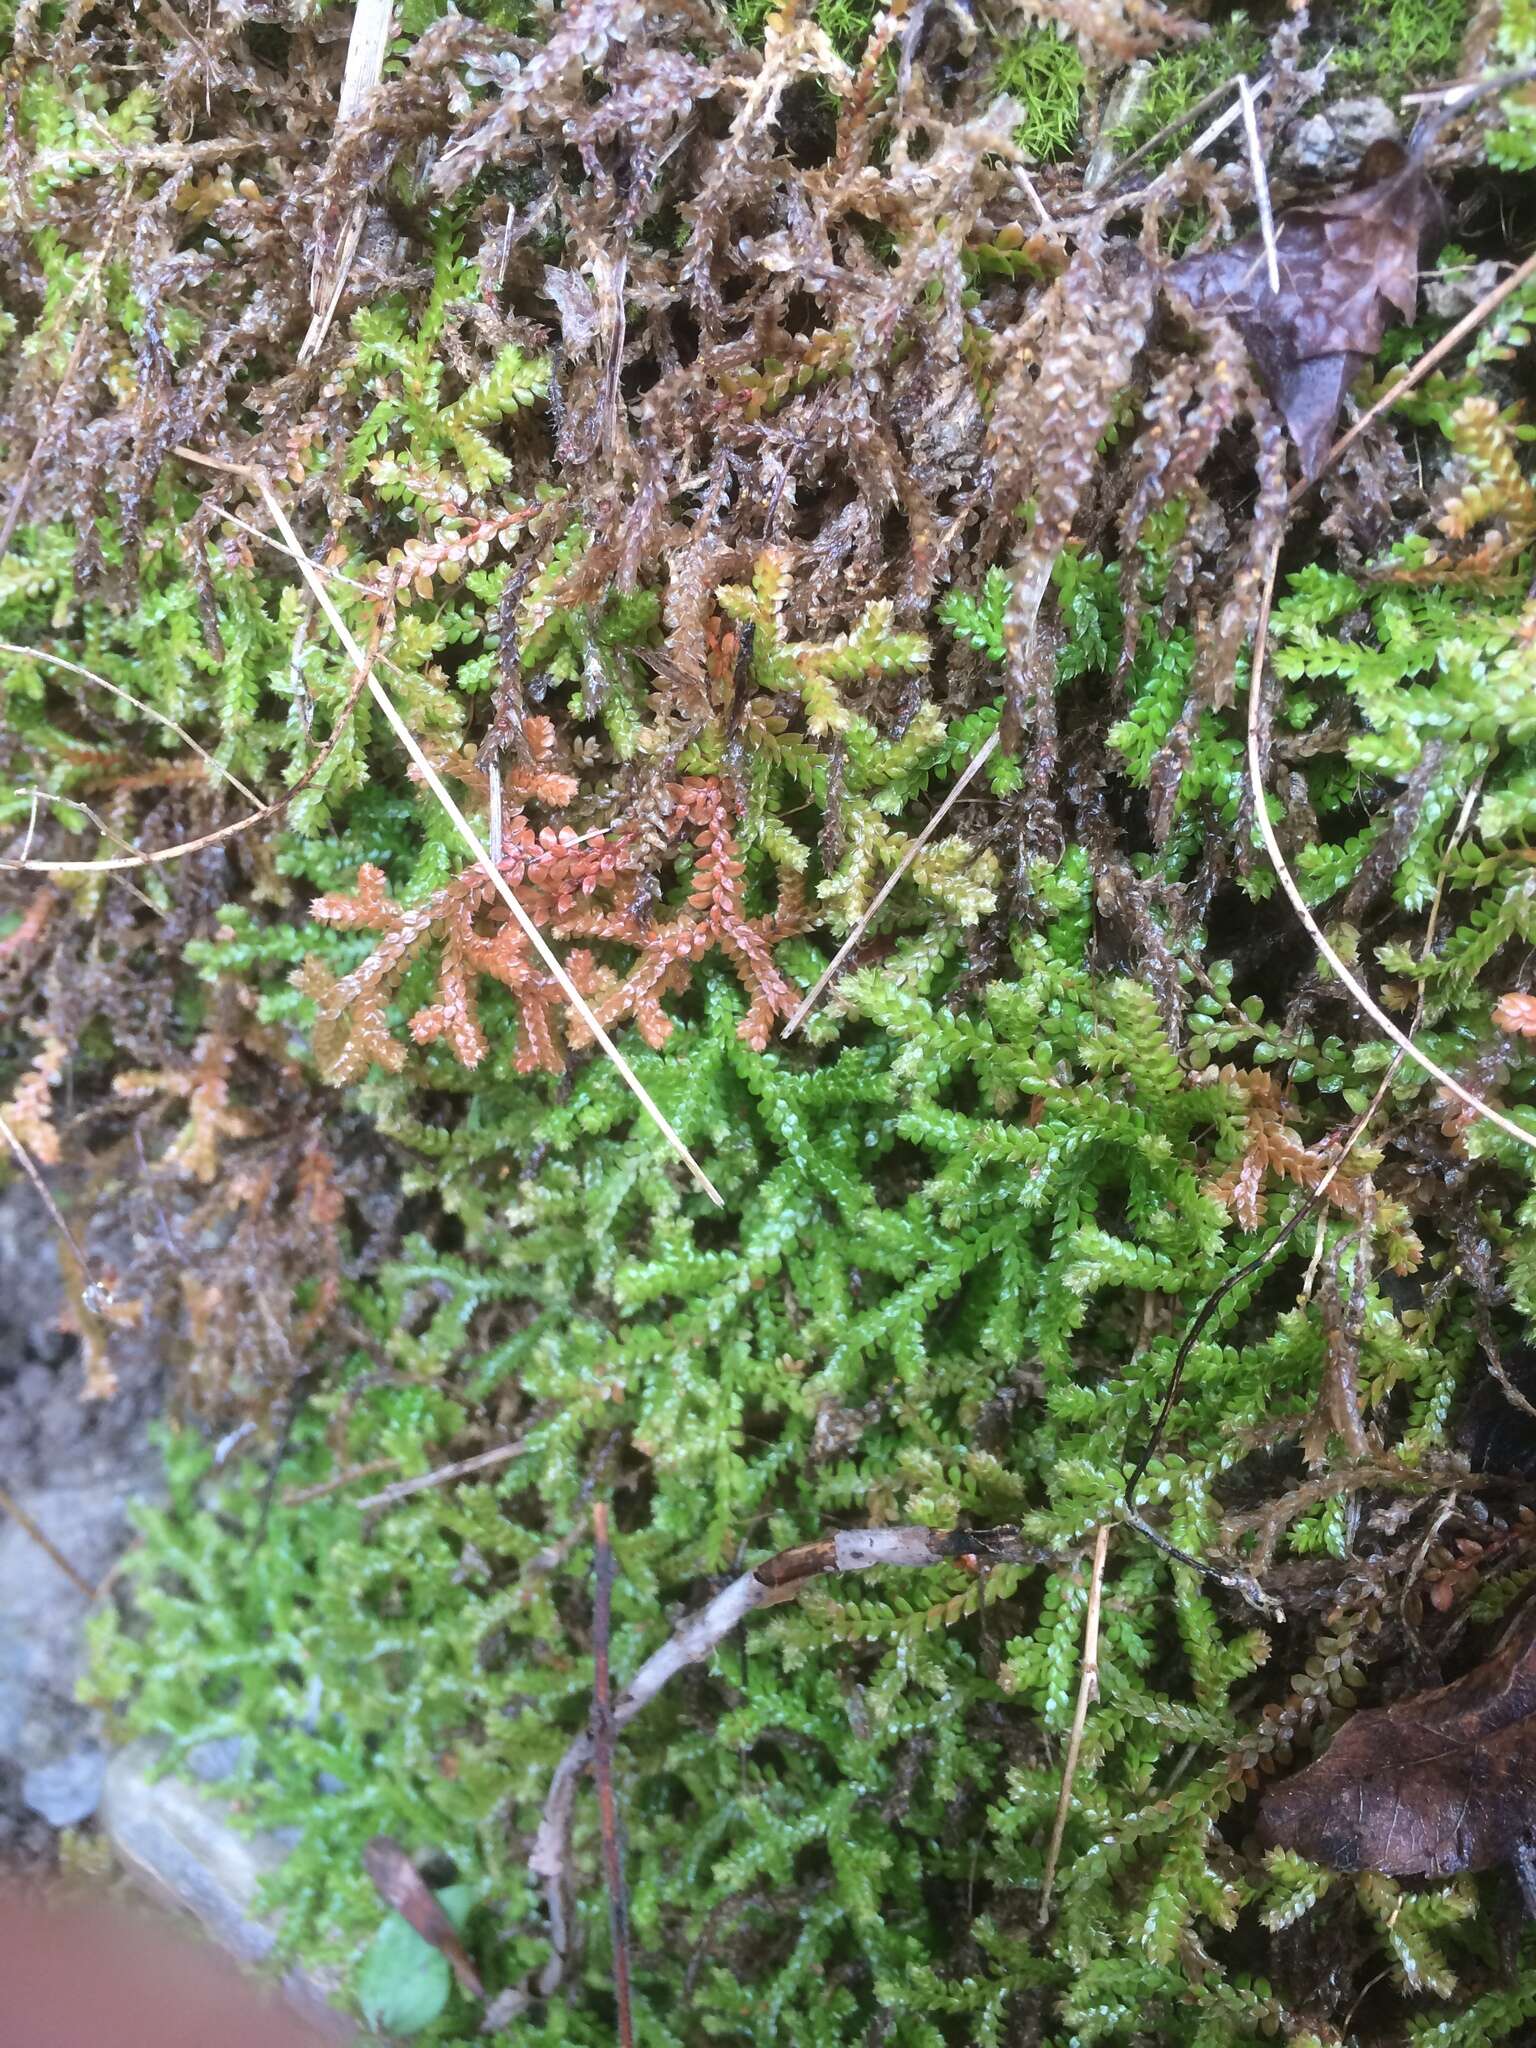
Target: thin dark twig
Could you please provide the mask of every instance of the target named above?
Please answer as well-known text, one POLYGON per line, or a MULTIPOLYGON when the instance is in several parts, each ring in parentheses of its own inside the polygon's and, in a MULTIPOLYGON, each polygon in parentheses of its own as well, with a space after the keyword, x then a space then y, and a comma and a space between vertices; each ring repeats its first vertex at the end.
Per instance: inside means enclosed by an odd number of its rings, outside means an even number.
POLYGON ((4 1489, 0 1487, 0 1510, 12 1517, 23 1531, 55 1564, 88 1599, 94 1599, 97 1590, 66 1558, 27 1511, 4 1489))
POLYGON ((599 1502, 592 1509, 595 1546, 594 1635, 594 1697, 592 1719, 593 1770, 597 1788, 610 1913, 614 1987, 620 2048, 634 2048, 630 1978, 628 1904, 623 1871, 623 1853, 613 1785, 614 1729, 609 1654, 611 1635, 611 1594, 617 1570, 609 1538, 607 1503, 599 1502))
POLYGON ((362 1479, 375 1477, 398 1467, 398 1458, 384 1457, 336 1473, 327 1479, 309 1486, 285 1491, 281 1498, 281 1505, 285 1507, 304 1505, 340 1490, 362 1479))
POLYGON ((426 1474, 400 1481, 356 1503, 360 1510, 374 1510, 386 1507, 422 1491, 444 1485, 507 1462, 527 1449, 527 1438, 520 1438, 509 1444, 503 1445, 436 1469, 426 1474))

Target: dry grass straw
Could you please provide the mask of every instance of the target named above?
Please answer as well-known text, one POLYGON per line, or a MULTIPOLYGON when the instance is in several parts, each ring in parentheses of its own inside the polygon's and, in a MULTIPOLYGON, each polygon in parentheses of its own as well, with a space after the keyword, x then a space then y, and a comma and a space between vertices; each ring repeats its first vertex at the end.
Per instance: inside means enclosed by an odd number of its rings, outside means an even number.
POLYGON ((1260 711, 1269 622, 1281 543, 1276 542, 1267 565, 1259 618, 1255 631, 1247 723, 1248 766, 1256 822, 1267 853, 1284 892, 1320 954, 1363 1011, 1405 1055, 1477 1115, 1525 1146, 1536 1148, 1536 1133, 1523 1127, 1475 1094, 1414 1044, 1413 1038, 1390 1018, 1335 949, 1304 900, 1284 856, 1268 814, 1263 785, 1260 749, 1260 711))
POLYGON ((304 578, 319 607, 355 668, 354 690, 365 685, 423 782, 430 790, 478 866, 487 877, 596 1043, 601 1047, 664 1140, 715 1206, 725 1206, 719 1193, 605 1029, 492 858, 374 672, 375 647, 367 652, 359 645, 335 605, 321 575, 300 544, 282 506, 263 471, 180 449, 178 454, 197 465, 244 477, 258 492, 288 554, 304 578))

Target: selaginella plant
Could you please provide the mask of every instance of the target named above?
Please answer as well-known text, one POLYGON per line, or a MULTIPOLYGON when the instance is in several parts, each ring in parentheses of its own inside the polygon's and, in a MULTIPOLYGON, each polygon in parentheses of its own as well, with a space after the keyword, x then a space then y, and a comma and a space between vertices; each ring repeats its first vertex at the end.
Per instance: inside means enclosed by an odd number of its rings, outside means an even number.
MULTIPOLYGON (((167 1456, 172 1484, 99 1627, 94 1693, 178 1767, 205 1737, 249 1735, 230 1790, 245 1821, 300 1831, 270 1887, 286 1952, 358 1975, 386 1914, 363 1852, 382 1833, 455 1892, 486 2002, 445 1986, 429 2039, 610 2043, 615 1982, 595 1804, 580 1784, 567 1860, 575 1939, 555 1943, 539 1833, 555 1770, 592 1710, 591 1507, 610 1504, 620 1573, 609 1657, 619 1687, 734 1573, 838 1529, 1007 1530, 1011 1552, 807 1585, 674 1679, 617 1743, 638 2038, 658 2042, 1226 2044, 1518 2040, 1536 2006, 1536 1955, 1500 1960, 1495 1884, 1335 1875, 1255 1836, 1263 1788, 1365 1696, 1457 1663, 1536 1572, 1536 1530, 1463 1447, 1487 1357, 1515 1390, 1536 1287, 1529 1152, 1400 1064, 1294 924, 1254 830, 1266 802, 1301 896, 1377 1001, 1468 1087, 1530 1129, 1531 496, 1518 403, 1528 284, 1294 506, 1285 419, 1235 326, 1180 288, 1170 262, 1250 228, 1254 175, 1239 133, 1184 158, 1156 130, 1265 51, 1264 147, 1311 107, 1334 28, 1200 27, 1149 5, 1047 4, 999 25, 942 9, 684 7, 583 0, 537 15, 498 1, 474 16, 413 4, 361 119, 336 127, 343 44, 320 18, 226 7, 193 38, 173 18, 16 15, 5 153, 0 658, 6 716, 3 1114, 49 1171, 76 1147, 142 1247, 116 1298, 190 1359, 167 1456), (720 1209, 678 1170, 524 932, 406 763, 272 515, 277 502, 344 627, 578 990, 720 1192, 720 1209), (1046 1926, 1041 1891, 1077 1693, 1094 1532, 1110 1525, 1097 1665, 1046 1926), (1255 724, 1264 790, 1248 774, 1246 645, 1289 516, 1255 724), (1196 1313, 1217 1295, 1145 1467, 1131 1527, 1124 1495, 1196 1313), (800 1034, 783 1029, 838 942, 855 954, 800 1034), (215 1467, 199 1427, 257 1418, 247 1457, 215 1467), (314 287, 351 221, 357 238, 334 305, 314 287), (1113 136, 1154 145, 1147 177, 1115 173, 1113 136), (1078 100, 1109 132, 1094 173, 1078 100), (1146 82, 1107 111, 1124 64, 1146 82)), ((1446 327, 1498 233, 1450 180, 1480 147, 1520 170, 1530 115, 1515 89, 1475 101, 1422 160, 1461 211, 1423 324, 1389 339, 1393 376, 1446 327)), ((1352 75, 1401 91, 1446 13, 1400 0, 1347 44, 1352 75)), ((1473 19, 1456 71, 1519 70, 1532 37, 1516 9, 1473 19)))

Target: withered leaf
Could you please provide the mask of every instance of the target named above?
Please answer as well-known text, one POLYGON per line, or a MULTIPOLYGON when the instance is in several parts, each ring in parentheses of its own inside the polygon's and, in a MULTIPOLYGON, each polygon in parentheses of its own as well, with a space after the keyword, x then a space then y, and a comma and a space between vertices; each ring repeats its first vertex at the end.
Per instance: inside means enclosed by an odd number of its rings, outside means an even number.
POLYGON ((381 1898, 404 1918, 411 1927, 446 1958, 462 1990, 471 1998, 483 1998, 484 1990, 457 1933, 439 1901, 419 1875, 409 1855, 399 1843, 382 1834, 371 1839, 363 1850, 363 1864, 381 1898))
POLYGON ((1273 225, 1281 290, 1271 289, 1263 239, 1257 231, 1225 247, 1187 257, 1172 266, 1171 280, 1198 308, 1233 320, 1297 446, 1306 478, 1317 475, 1350 385, 1377 352, 1393 317, 1411 323, 1416 311, 1421 248, 1444 229, 1441 202, 1419 159, 1392 143, 1374 144, 1363 165, 1369 180, 1355 189, 1295 204, 1277 216, 1273 225))
POLYGON ((1269 1792, 1260 1814, 1260 1839, 1340 1870, 1441 1877, 1513 1863, 1530 1911, 1536 1916, 1536 1601, 1525 1605, 1486 1662, 1450 1685, 1409 1697, 1385 1708, 1359 1711, 1345 1724, 1321 1759, 1269 1792))

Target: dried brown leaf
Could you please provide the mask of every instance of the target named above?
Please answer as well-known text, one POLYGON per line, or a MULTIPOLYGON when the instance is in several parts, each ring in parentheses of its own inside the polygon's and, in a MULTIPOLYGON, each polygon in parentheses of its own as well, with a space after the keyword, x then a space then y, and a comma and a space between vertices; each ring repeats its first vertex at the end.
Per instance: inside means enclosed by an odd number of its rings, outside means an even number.
POLYGON ((1237 326, 1299 450, 1304 477, 1318 475, 1349 387, 1375 354, 1392 319, 1411 322, 1416 310, 1421 246, 1442 227, 1441 201, 1420 161, 1393 144, 1377 144, 1364 162, 1369 181, 1357 189, 1300 203, 1284 211, 1275 221, 1275 247, 1281 279, 1278 293, 1269 286, 1263 237, 1256 231, 1223 248, 1187 256, 1172 267, 1171 278, 1199 309, 1226 316, 1237 326))
POLYGON ((438 1900, 419 1875, 409 1855, 399 1843, 387 1836, 374 1836, 363 1849, 363 1865, 381 1898, 404 1918, 415 1931, 445 1956, 462 1990, 471 1998, 484 1998, 483 1987, 457 1933, 438 1900))
POLYGON ((1454 1683, 1380 1708, 1358 1712, 1343 1726, 1322 1759, 1269 1792, 1259 1822, 1261 1839, 1338 1869, 1401 1876, 1450 1876, 1513 1861, 1531 1906, 1530 1860, 1536 1837, 1536 1603, 1525 1605, 1487 1662, 1454 1683))

